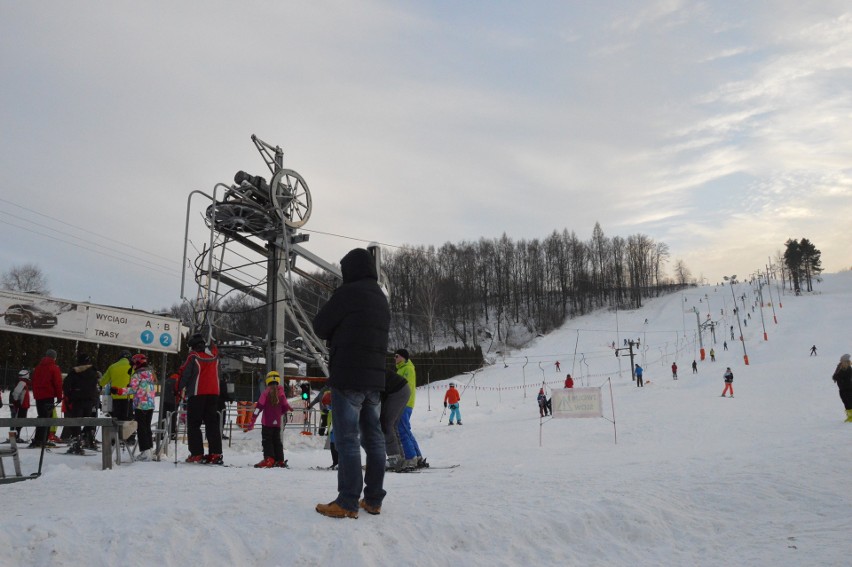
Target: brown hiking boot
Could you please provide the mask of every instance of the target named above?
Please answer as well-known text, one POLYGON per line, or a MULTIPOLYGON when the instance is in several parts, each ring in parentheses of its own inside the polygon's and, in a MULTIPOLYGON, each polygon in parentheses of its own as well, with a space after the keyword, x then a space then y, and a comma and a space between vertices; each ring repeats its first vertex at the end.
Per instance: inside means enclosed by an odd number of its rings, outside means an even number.
POLYGON ((315 507, 317 512, 323 515, 334 518, 349 518, 358 519, 358 511, 350 511, 343 508, 336 502, 333 501, 327 504, 319 504, 315 507))
POLYGON ((375 506, 369 504, 362 498, 359 503, 360 508, 364 509, 367 513, 374 515, 379 515, 381 512, 381 505, 375 506))

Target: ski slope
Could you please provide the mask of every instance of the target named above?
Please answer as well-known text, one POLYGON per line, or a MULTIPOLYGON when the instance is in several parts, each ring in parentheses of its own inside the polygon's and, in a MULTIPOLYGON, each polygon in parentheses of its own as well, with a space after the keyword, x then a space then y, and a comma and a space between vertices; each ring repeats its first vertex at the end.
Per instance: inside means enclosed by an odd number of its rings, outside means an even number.
MULTIPOLYGON (((226 463, 245 467, 213 467, 162 462, 134 463, 101 472, 99 458, 47 454, 42 478, 4 486, 0 539, 3 566, 223 565, 339 565, 356 566, 589 565, 612 566, 702 565, 842 566, 850 563, 852 434, 831 375, 841 354, 852 351, 852 273, 827 274, 812 295, 776 297, 775 314, 765 307, 766 342, 757 308, 743 329, 750 365, 744 365, 742 343, 729 340, 731 288, 707 286, 649 301, 641 310, 597 313, 574 320, 521 351, 495 355, 494 364, 473 375, 459 376, 463 426, 448 427, 441 402, 446 382, 419 389, 412 425, 424 454, 434 465, 462 463, 458 469, 386 475, 388 494, 379 517, 362 513, 357 520, 334 520, 315 513, 314 506, 336 497, 336 473, 310 469, 331 464, 322 439, 285 430, 285 455, 292 469, 257 470, 249 466, 261 459, 260 432, 236 433, 225 451, 226 463), (604 418, 540 420, 535 397, 543 381, 558 389, 569 371, 580 386, 603 387, 604 418), (693 308, 719 322, 716 345, 705 335, 705 348, 715 347, 716 362, 699 360, 696 375, 689 366, 699 357, 693 308), (612 341, 621 348, 625 338, 640 339, 637 361, 645 368, 645 388, 634 387, 626 358, 613 356, 612 341), (733 368, 735 398, 720 398, 725 367, 733 368), (676 360, 680 379, 672 380, 670 366, 676 360), (815 343, 819 356, 807 355, 815 343)), ((37 469, 38 451, 24 450, 24 474, 37 469)), ((750 312, 751 288, 738 284, 734 295, 746 294, 750 312)))

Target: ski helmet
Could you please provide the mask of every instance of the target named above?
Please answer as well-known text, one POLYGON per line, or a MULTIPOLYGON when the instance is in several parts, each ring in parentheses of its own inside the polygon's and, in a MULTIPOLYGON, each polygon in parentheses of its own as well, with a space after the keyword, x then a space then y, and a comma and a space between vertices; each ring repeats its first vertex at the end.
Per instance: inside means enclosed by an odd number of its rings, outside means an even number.
POLYGON ((454 387, 457 385, 453 382, 450 382, 449 385, 449 387, 454 387))
POLYGON ((132 356, 131 361, 133 368, 139 368, 147 366, 148 360, 146 355, 140 353, 132 356))
POLYGON ((272 384, 280 384, 280 374, 276 371, 272 371, 267 374, 266 381, 266 385, 268 386, 272 384))

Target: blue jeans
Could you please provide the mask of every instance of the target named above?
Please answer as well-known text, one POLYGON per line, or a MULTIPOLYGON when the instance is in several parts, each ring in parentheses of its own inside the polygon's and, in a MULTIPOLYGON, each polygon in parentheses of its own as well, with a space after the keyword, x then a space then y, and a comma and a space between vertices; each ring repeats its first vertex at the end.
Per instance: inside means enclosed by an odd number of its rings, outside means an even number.
POLYGON ((335 445, 339 455, 338 478, 338 496, 335 500, 340 507, 350 511, 357 511, 362 488, 365 501, 372 506, 380 506, 386 493, 383 487, 385 468, 385 442, 380 423, 380 391, 343 390, 332 387, 332 418, 335 445), (362 471, 360 449, 362 445, 366 453, 366 470, 362 471))
POLYGON ((399 419, 398 424, 398 431, 405 458, 410 459, 416 456, 422 456, 419 447, 411 429, 410 420, 413 409, 410 407, 406 407, 399 419))

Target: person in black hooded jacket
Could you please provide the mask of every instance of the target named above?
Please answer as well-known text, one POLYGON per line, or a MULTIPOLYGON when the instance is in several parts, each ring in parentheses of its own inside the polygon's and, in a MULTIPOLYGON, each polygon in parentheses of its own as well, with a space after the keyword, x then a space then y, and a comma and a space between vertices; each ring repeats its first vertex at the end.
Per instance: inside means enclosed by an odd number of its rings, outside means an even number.
MULTIPOLYGON (((84 353, 77 353, 77 363, 68 374, 63 382, 63 392, 67 405, 66 417, 97 417, 97 407, 100 394, 99 383, 100 375, 94 367, 89 356, 84 353)), ((93 449, 97 448, 94 437, 95 431, 94 426, 86 426, 82 431, 82 438, 80 438, 80 426, 69 427, 69 438, 75 439, 74 444, 68 452, 79 452, 83 447, 93 449)))
POLYGON ((385 442, 380 423, 380 397, 385 388, 385 368, 390 320, 390 311, 387 299, 380 287, 374 259, 368 250, 359 248, 351 251, 340 261, 343 281, 313 320, 313 328, 318 337, 327 341, 329 346, 329 385, 332 396, 332 416, 336 446, 339 453, 338 482, 338 497, 330 503, 317 505, 316 510, 323 515, 339 518, 357 518, 359 506, 372 514, 378 514, 386 492, 383 488, 385 465, 385 442), (364 447, 366 454, 366 470, 362 475, 360 446, 364 447), (358 502, 363 487, 364 498, 358 502))

